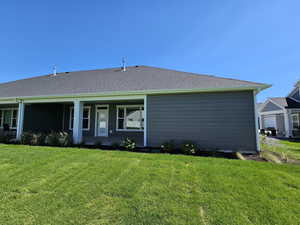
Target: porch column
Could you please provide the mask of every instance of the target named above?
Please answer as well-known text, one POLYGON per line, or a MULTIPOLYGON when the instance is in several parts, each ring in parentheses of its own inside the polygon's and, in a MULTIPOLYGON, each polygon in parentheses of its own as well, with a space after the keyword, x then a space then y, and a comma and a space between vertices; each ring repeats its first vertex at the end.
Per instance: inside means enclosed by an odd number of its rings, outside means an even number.
POLYGON ((144 147, 148 146, 147 145, 147 94, 144 98, 144 147))
POLYGON ((25 105, 22 100, 21 102, 20 100, 18 108, 18 115, 17 126, 16 135, 16 139, 19 140, 21 139, 21 136, 23 131, 24 115, 25 105))
POLYGON ((74 114, 73 131, 73 140, 74 144, 78 144, 81 143, 82 139, 82 126, 83 108, 83 102, 82 102, 78 100, 74 101, 74 114))
POLYGON ((290 124, 290 113, 288 109, 284 109, 284 116, 285 132, 285 136, 288 138, 292 136, 291 130, 290 127, 291 127, 290 124))

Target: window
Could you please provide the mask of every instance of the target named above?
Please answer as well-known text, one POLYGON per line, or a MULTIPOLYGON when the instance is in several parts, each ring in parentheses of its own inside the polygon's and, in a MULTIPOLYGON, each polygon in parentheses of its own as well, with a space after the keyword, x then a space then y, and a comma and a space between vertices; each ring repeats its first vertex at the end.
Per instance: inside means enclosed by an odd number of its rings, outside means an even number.
POLYGON ((17 127, 17 123, 18 111, 17 109, 13 109, 12 111, 11 124, 11 128, 16 128, 17 127))
POLYGON ((117 106, 117 130, 122 131, 143 131, 144 127, 144 107, 141 105, 127 105, 123 106, 117 106))
MULTIPOLYGON (((82 127, 83 130, 89 130, 90 128, 90 106, 85 106, 83 110, 82 127)), ((70 112, 69 129, 71 130, 73 129, 74 121, 74 107, 70 107, 70 112)))
POLYGON ((16 108, 6 108, 4 109, 0 109, 0 127, 2 128, 6 125, 11 129, 16 129, 17 125, 18 113, 18 109, 16 108))
POLYGON ((299 114, 292 114, 291 117, 292 117, 292 121, 293 129, 299 129, 299 124, 300 126, 299 121, 299 114))
POLYGON ((0 110, 0 126, 2 129, 3 125, 3 118, 4 120, 3 115, 3 110, 0 110))

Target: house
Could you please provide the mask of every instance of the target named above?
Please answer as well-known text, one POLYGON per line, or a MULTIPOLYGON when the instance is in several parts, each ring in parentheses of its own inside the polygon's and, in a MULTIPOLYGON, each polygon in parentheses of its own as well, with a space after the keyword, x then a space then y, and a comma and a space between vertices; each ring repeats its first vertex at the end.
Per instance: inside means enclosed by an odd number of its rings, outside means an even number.
POLYGON ((255 152, 259 149, 258 145, 256 111, 256 94, 270 85, 207 75, 203 75, 145 66, 131 66, 133 67, 59 73, 36 77, 0 84, 0 116, 1 128, 9 127, 19 140, 23 131, 41 132, 64 131, 72 133, 74 143, 93 143, 100 141, 104 144, 119 143, 126 137, 134 139, 139 146, 147 146, 158 147, 164 142, 172 140, 178 145, 186 140, 193 141, 203 148, 226 151, 234 151, 255 152))
POLYGON ((267 99, 264 103, 260 108, 259 112, 260 122, 260 127, 263 129, 275 129, 278 136, 286 137, 290 138, 291 137, 299 137, 299 133, 300 123, 299 119, 300 109, 300 81, 295 84, 295 85, 292 91, 288 95, 287 97, 281 97, 271 98, 267 99))

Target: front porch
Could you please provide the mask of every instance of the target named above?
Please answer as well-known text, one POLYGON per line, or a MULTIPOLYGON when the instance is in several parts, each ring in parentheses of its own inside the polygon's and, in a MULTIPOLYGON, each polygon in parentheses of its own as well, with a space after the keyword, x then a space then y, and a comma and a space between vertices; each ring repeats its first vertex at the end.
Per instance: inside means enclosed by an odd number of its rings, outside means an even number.
MULTIPOLYGON (((70 101, 44 102, 22 102, 9 106, 15 109, 9 118, 0 117, 0 121, 12 121, 16 127, 10 126, 9 131, 19 140, 23 132, 46 133, 53 131, 57 132, 62 131, 70 133, 75 144, 84 143, 90 145, 100 143, 104 145, 118 144, 122 144, 123 140, 128 137, 136 142, 137 146, 141 147, 146 146, 145 119, 145 104, 144 96, 132 98, 126 98, 118 99, 116 98, 108 100, 104 99, 94 99, 82 101, 78 100, 70 101)), ((0 132, 4 131, 2 126, 0 132)), ((4 106, 0 106, 0 109, 4 108, 4 106)), ((1 109, 0 114, 1 117, 1 109)))

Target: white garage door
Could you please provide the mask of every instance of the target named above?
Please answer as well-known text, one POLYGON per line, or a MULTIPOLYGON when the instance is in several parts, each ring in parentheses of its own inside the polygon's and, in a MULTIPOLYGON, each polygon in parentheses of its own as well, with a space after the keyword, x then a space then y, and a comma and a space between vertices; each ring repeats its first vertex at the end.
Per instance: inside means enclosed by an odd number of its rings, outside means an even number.
POLYGON ((276 116, 272 115, 267 115, 269 116, 265 116, 264 119, 264 128, 267 128, 272 127, 276 129, 277 128, 276 123, 276 116))

